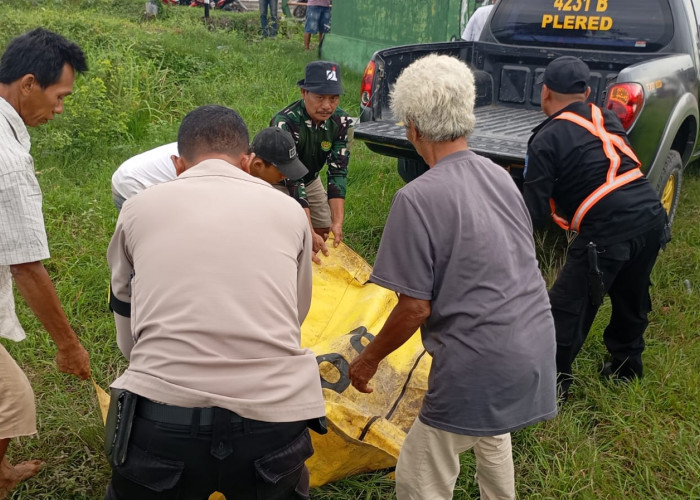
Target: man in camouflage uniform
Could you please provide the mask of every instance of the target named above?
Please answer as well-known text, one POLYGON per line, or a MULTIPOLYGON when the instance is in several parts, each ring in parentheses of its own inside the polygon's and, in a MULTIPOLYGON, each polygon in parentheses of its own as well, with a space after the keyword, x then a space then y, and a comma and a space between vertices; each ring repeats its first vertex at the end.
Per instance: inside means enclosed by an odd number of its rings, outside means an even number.
MULTIPOLYGON (((298 200, 306 212, 313 230, 314 244, 314 254, 321 250, 325 254, 329 253, 324 242, 332 231, 335 247, 342 241, 347 170, 349 159, 348 134, 352 121, 348 114, 338 107, 340 94, 344 93, 341 81, 340 68, 337 63, 325 61, 313 61, 306 66, 305 78, 297 83, 301 90, 301 99, 289 105, 274 116, 270 124, 291 132, 294 139, 299 157, 310 172, 297 182, 287 181, 286 188, 293 197, 298 200), (319 176, 324 165, 328 165, 327 178, 327 193, 319 176)), ((314 261, 320 263, 318 257, 314 255, 314 261)))

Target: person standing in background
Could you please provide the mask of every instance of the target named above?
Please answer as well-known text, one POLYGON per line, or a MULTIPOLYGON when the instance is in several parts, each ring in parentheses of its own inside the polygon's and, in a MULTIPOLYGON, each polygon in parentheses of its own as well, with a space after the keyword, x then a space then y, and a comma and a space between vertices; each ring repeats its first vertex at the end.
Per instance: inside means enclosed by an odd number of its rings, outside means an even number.
POLYGON ((262 36, 264 38, 270 37, 272 38, 276 37, 278 28, 278 0, 258 0, 259 5, 262 36), (268 8, 269 10, 269 16, 268 13, 268 8))
POLYGON ((476 10, 469 19, 469 20, 462 34, 462 39, 466 41, 475 41, 479 39, 486 22, 497 0, 485 0, 481 7, 476 10))
POLYGON ((331 4, 330 0, 308 0, 306 15, 304 40, 306 52, 310 49, 310 43, 311 35, 318 33, 318 37, 319 47, 322 42, 324 34, 330 32, 331 24, 331 4))

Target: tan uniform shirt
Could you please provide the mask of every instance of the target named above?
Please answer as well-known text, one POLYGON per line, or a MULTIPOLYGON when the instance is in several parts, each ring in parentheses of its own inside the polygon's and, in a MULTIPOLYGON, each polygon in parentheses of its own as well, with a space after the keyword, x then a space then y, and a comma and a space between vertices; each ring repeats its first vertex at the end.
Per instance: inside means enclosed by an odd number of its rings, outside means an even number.
POLYGON ((305 213, 295 200, 222 160, 207 160, 185 171, 176 180, 149 188, 124 203, 108 252, 113 294, 119 300, 131 303, 131 324, 116 313, 118 344, 130 361, 127 371, 112 384, 153 400, 185 407, 224 407, 245 417, 270 422, 300 421, 325 415, 317 362, 313 353, 300 347, 300 327, 309 309, 311 297, 311 236, 305 213))

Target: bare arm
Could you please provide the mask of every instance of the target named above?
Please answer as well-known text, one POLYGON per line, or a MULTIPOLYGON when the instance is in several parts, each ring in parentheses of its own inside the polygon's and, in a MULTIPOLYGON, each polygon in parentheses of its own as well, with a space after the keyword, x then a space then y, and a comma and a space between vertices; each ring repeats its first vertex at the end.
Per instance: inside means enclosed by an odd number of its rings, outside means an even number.
POLYGON ((359 356, 351 362, 349 369, 349 376, 352 384, 359 392, 370 393, 374 390, 367 385, 376 372, 379 364, 385 357, 403 345, 429 316, 431 311, 430 301, 415 298, 401 294, 399 301, 390 314, 385 324, 372 342, 368 344, 359 356))
POLYGON ((310 210, 307 206, 304 210, 306 214, 311 232, 313 250, 311 254, 312 261, 317 264, 321 264, 321 261, 317 254, 320 250, 324 255, 328 256, 329 254, 324 238, 320 235, 314 231, 313 225, 311 219, 310 210))
POLYGON ((328 200, 331 211, 331 220, 332 220, 330 229, 334 236, 334 247, 337 247, 343 239, 343 230, 344 214, 345 198, 331 198, 328 200))
POLYGON ((68 321, 47 271, 40 261, 21 264, 11 265, 11 271, 18 289, 29 306, 53 339, 58 348, 57 359, 57 367, 63 372, 75 375, 82 379, 87 379, 90 375, 90 365, 88 353, 81 344, 68 321))

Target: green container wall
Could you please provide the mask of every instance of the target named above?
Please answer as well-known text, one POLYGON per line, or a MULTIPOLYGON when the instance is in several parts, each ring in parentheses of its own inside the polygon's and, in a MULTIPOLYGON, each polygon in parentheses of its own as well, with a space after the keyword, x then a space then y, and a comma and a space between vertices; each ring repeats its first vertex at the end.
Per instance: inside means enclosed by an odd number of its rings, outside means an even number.
POLYGON ((332 8, 332 22, 331 32, 324 37, 321 52, 322 59, 331 60, 340 63, 342 67, 362 72, 375 51, 389 47, 408 44, 444 41, 459 39, 469 14, 477 7, 481 5, 481 1, 473 0, 334 0, 332 8))

